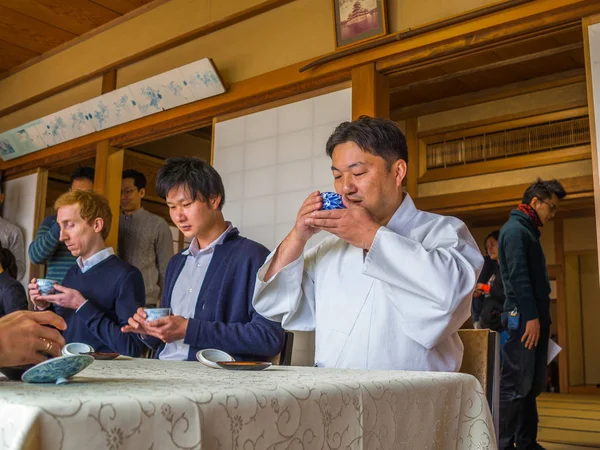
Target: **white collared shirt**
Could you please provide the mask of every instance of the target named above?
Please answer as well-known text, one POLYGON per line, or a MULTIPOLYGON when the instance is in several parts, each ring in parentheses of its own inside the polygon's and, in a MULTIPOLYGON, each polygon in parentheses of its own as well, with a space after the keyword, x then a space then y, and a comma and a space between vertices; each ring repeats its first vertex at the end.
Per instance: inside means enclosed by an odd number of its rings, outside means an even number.
MULTIPOLYGON (((215 247, 223 242, 226 236, 233 227, 231 223, 227 222, 227 229, 216 239, 206 247, 201 249, 195 237, 191 244, 182 254, 187 257, 184 266, 175 283, 171 296, 171 307, 173 315, 181 316, 188 319, 194 317, 196 306, 202 285, 214 253, 215 247)), ((189 345, 184 343, 184 339, 182 339, 171 343, 167 343, 159 355, 159 359, 168 360, 187 360, 189 351, 189 345)))
POLYGON ((85 273, 93 267, 113 255, 114 255, 114 251, 112 247, 108 247, 101 250, 90 257, 83 262, 82 256, 78 257, 76 261, 82 273, 85 273))

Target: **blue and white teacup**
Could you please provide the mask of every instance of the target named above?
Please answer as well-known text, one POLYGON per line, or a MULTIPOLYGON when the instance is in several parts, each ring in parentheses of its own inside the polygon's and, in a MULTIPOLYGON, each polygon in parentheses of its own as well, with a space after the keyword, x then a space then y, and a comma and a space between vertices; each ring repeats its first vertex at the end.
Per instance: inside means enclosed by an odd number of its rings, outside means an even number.
POLYGON ((167 317, 171 315, 171 308, 144 308, 144 312, 148 315, 147 316, 146 320, 149 322, 165 317, 167 317))
POLYGON ((41 294, 42 295, 50 295, 55 294, 55 292, 54 285, 58 284, 58 282, 54 280, 50 279, 37 279, 36 283, 41 294))
POLYGON ((346 208, 343 203, 342 196, 334 192, 321 192, 322 202, 322 210, 344 209, 346 208))

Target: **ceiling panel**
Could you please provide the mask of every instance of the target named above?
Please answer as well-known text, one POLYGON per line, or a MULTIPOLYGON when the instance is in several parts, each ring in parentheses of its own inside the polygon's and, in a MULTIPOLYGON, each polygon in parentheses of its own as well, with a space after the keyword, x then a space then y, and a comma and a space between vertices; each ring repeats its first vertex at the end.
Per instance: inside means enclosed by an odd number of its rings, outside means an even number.
POLYGON ((97 4, 110 9, 121 14, 125 14, 130 11, 145 5, 151 2, 153 0, 93 0, 93 2, 97 4))
POLYGON ((18 70, 18 66, 22 65, 34 57, 49 51, 104 24, 108 23, 141 6, 151 3, 154 0, 0 0, 0 39, 6 43, 0 48, 0 78, 8 72, 18 70))
POLYGON ((460 95, 493 89, 512 84, 557 74, 571 73, 575 70, 582 70, 585 66, 584 62, 581 27, 577 26, 569 29, 553 31, 541 36, 524 40, 518 43, 500 44, 494 47, 448 61, 441 61, 422 68, 405 73, 400 69, 390 75, 390 106, 392 110, 413 106, 413 113, 417 113, 418 105, 451 97, 455 98, 460 95))
POLYGON ((76 37, 76 35, 40 21, 0 5, 0 39, 36 52, 41 53, 45 52, 67 41, 76 37))
POLYGON ((390 89, 416 83, 425 79, 429 79, 448 74, 441 66, 432 66, 420 69, 412 70, 406 73, 401 73, 390 77, 390 89))
POLYGON ((116 18, 121 15, 87 0, 79 0, 77 3, 72 0, 0 0, 0 5, 10 8, 30 17, 62 29, 73 34, 80 35, 116 18))
POLYGON ((21 64, 26 61, 37 56, 39 53, 33 52, 5 41, 0 40, 0 72, 14 66, 21 64))

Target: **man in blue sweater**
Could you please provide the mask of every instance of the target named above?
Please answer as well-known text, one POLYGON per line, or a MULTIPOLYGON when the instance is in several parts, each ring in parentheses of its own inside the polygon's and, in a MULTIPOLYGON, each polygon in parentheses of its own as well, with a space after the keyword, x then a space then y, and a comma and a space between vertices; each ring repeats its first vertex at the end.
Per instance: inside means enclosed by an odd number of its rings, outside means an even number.
POLYGON ((515 448, 525 450, 544 450, 537 442, 538 420, 536 397, 545 389, 548 348, 550 333, 550 295, 551 289, 544 255, 540 240, 540 228, 554 217, 559 201, 567 195, 563 187, 557 180, 543 181, 539 179, 525 191, 521 204, 510 213, 509 219, 500 232, 498 250, 501 276, 505 290, 504 317, 509 336, 503 348, 503 362, 500 386, 500 450, 515 448))
POLYGON ((158 172, 156 186, 157 193, 166 200, 173 221, 186 237, 192 239, 190 247, 172 258, 167 267, 161 306, 172 309, 173 315, 150 322, 146 321, 147 316, 141 308, 129 320, 123 331, 139 333, 146 344, 157 352, 157 358, 167 360, 195 360, 199 349, 214 348, 227 352, 237 360, 269 360, 279 353, 283 344, 284 332, 278 323, 266 319, 253 310, 252 299, 256 275, 269 252, 265 247, 240 235, 237 229, 225 221, 221 210, 225 201, 224 187, 220 176, 209 164, 197 158, 170 158, 158 172))
POLYGON ((140 356, 142 345, 136 337, 122 332, 121 327, 127 323, 127 319, 140 307, 145 304, 145 290, 141 271, 115 256, 112 248, 107 248, 104 241, 108 235, 111 227, 112 215, 108 202, 102 195, 89 191, 71 191, 60 196, 54 205, 57 211, 57 222, 60 227, 60 239, 77 259, 75 265, 67 272, 62 285, 55 285, 56 294, 41 296, 35 277, 29 285, 30 297, 37 309, 46 309, 52 306, 58 315, 62 316, 67 325, 64 335, 66 342, 81 342, 90 345, 98 352, 116 352, 130 356, 140 356))
MULTIPOLYGON (((30 245, 28 251, 30 259, 33 264, 47 264, 47 272, 46 277, 61 283, 68 270, 74 265, 76 259, 71 253, 66 246, 59 238, 60 232, 60 228, 55 214, 45 218, 38 230, 34 239, 30 245)), ((72 172, 71 179, 70 191, 81 190, 93 190, 95 169, 91 167, 79 167, 72 172)))

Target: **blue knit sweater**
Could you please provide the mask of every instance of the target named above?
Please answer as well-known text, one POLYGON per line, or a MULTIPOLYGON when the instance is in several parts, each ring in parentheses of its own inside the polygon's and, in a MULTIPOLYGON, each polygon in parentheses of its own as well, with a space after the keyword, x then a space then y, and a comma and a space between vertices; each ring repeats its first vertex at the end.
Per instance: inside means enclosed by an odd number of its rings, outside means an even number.
POLYGON ((63 317, 68 326, 64 333, 65 342, 81 342, 92 346, 97 352, 116 352, 130 356, 140 356, 142 345, 135 335, 121 332, 121 327, 127 324, 128 318, 133 316, 137 309, 145 305, 145 289, 141 272, 133 266, 115 256, 111 256, 83 273, 77 264, 68 271, 62 284, 66 287, 78 290, 88 301, 77 310, 70 309, 54 306, 56 313, 63 317))
POLYGON ((46 217, 39 228, 35 237, 29 247, 28 253, 31 261, 35 264, 47 264, 47 271, 46 278, 60 282, 61 284, 67 272, 76 262, 76 257, 74 257, 63 242, 59 241, 60 228, 56 220, 56 215, 46 217))
MULTIPOLYGON (((196 360, 196 354, 200 349, 215 348, 227 352, 237 360, 269 360, 279 353, 283 344, 284 332, 279 323, 271 321, 259 315, 252 306, 252 300, 257 273, 270 252, 265 247, 239 235, 238 229, 234 228, 227 234, 222 244, 216 246, 199 294, 196 304, 194 317, 189 319, 184 342, 190 346, 187 360, 196 360)), ((185 264, 186 256, 179 252, 170 261, 166 271, 161 307, 170 307, 172 294, 175 283, 185 264)), ((165 344, 156 338, 148 337, 144 342, 157 351, 157 358, 165 344)))

